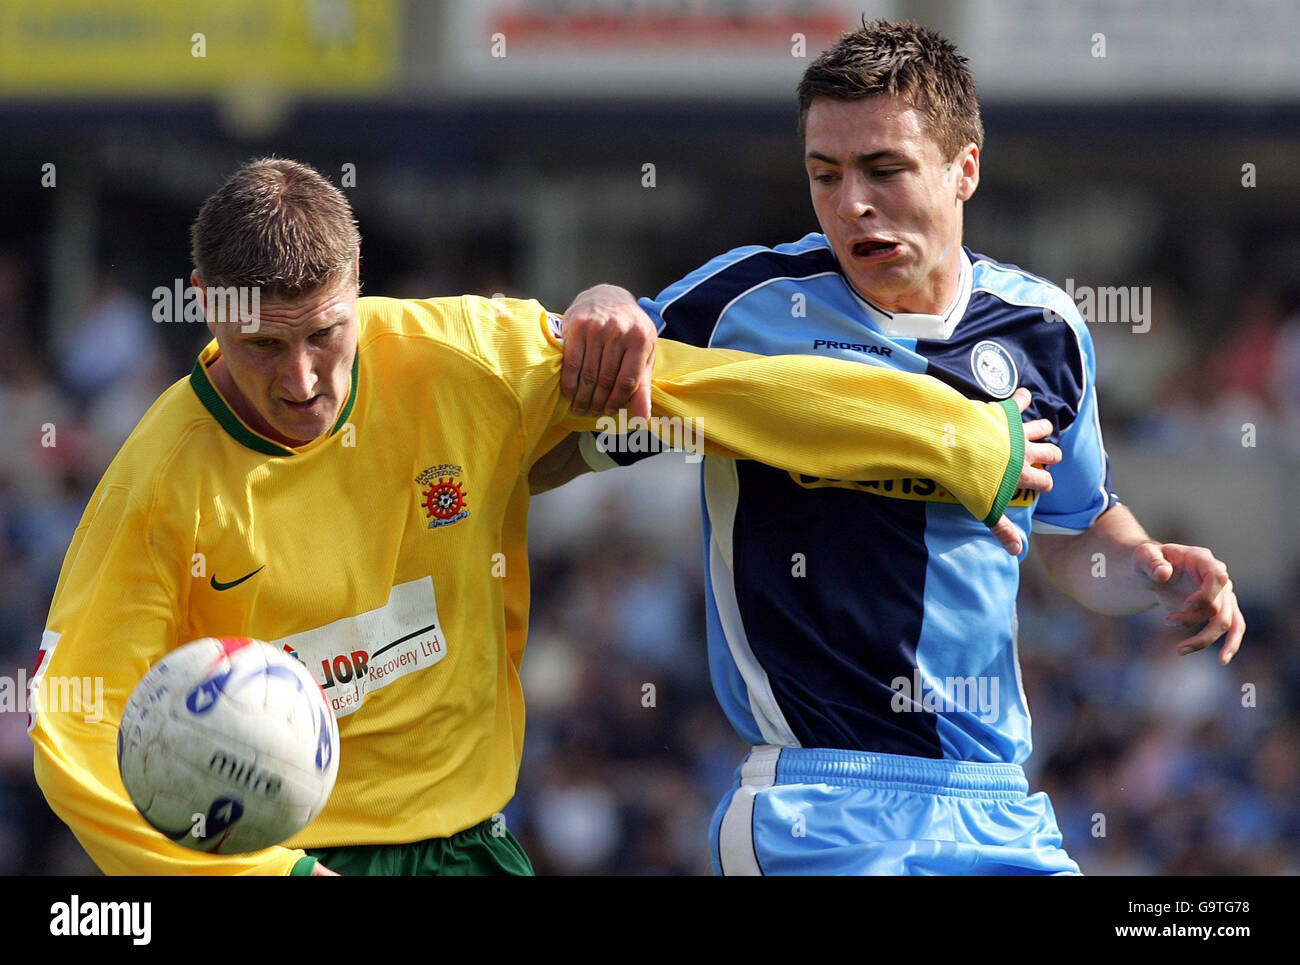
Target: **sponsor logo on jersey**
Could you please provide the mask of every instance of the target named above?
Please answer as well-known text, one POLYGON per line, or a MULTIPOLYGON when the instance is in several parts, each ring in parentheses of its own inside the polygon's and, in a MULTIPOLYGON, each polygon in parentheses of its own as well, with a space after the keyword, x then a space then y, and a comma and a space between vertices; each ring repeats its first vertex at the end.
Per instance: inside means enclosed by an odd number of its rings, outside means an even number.
MULTIPOLYGON (((358 710, 369 691, 380 689, 411 673, 428 668, 445 658, 449 647, 440 624, 431 576, 392 587, 388 602, 381 607, 270 642, 299 659, 315 678, 338 718, 358 710)), ((333 750, 323 744, 318 750, 318 760, 327 761, 333 750)))
POLYGON ((819 338, 814 341, 813 346, 814 350, 822 348, 852 351, 885 357, 892 357, 892 347, 872 344, 824 339, 819 338))
MULTIPOLYGON (((959 504, 960 500, 932 479, 920 477, 874 480, 843 480, 826 478, 790 472, 790 478, 804 489, 829 488, 849 489, 892 498, 952 504, 959 504)), ((1010 506, 1025 507, 1033 505, 1039 493, 1030 489, 1016 489, 1010 506)))
POLYGON ((976 344, 971 352, 970 363, 973 374, 978 384, 994 398, 1008 398, 1014 391, 1017 385, 1018 373, 1015 363, 1009 352, 995 341, 985 340, 976 344))
POLYGON ((426 468, 418 474, 415 480, 420 505, 428 522, 426 527, 433 529, 453 524, 470 516, 470 511, 466 508, 468 500, 464 484, 462 467, 454 464, 443 464, 426 468))

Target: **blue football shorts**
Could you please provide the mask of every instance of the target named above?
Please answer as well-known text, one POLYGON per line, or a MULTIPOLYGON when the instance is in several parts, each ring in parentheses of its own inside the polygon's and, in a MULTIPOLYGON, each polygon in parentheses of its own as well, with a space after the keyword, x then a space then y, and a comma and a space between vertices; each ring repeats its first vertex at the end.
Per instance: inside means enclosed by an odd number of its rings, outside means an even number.
POLYGON ((755 746, 738 770, 736 783, 719 804, 710 827, 713 873, 733 875, 1017 875, 1080 874, 1079 868, 1062 848, 1062 836, 1046 793, 1028 794, 1028 783, 1020 765, 978 763, 828 749, 755 746))

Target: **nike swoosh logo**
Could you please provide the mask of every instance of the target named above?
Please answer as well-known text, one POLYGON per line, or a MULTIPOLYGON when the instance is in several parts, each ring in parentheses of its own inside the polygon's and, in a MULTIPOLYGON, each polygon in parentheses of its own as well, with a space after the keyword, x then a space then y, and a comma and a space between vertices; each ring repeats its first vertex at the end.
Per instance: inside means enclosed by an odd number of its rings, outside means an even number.
POLYGON ((218 591, 222 591, 230 589, 246 581, 258 573, 266 564, 231 582, 223 583, 217 580, 215 573, 211 576, 210 584, 213 589, 218 591))

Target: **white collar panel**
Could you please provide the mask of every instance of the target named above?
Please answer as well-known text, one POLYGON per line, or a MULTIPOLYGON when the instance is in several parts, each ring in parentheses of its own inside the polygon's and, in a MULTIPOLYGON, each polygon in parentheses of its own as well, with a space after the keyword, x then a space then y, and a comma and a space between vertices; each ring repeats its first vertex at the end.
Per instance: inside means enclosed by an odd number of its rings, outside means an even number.
POLYGON ((858 295, 859 300, 867 310, 875 327, 883 334, 892 337, 945 340, 951 336, 966 311, 972 291, 972 266, 964 248, 959 248, 961 266, 957 296, 943 315, 887 312, 858 295))

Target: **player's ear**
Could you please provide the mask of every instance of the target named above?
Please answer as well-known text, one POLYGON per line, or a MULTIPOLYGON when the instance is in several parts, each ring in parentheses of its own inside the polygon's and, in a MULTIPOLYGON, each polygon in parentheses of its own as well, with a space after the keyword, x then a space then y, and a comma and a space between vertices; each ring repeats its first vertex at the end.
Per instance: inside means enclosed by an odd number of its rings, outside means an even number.
POLYGON ((954 161, 957 176, 956 193, 957 199, 964 202, 969 200, 976 191, 979 181, 979 167, 980 149, 971 141, 965 145, 958 153, 954 161))

